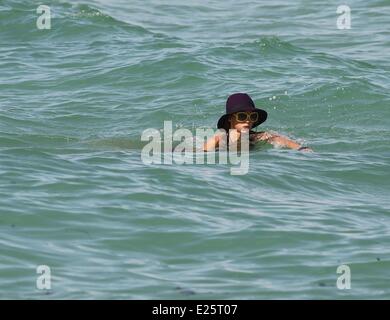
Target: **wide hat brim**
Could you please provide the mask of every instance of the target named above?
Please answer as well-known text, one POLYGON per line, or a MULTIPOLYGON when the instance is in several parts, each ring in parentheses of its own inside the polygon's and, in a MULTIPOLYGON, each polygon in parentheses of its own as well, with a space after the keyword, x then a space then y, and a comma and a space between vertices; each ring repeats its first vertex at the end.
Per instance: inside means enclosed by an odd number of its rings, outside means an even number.
MULTIPOLYGON (((244 111, 257 112, 258 114, 258 120, 252 125, 252 129, 256 127, 266 121, 268 115, 266 111, 261 109, 255 108, 248 108, 248 110, 241 110, 239 111, 244 111)), ((230 123, 228 120, 230 115, 236 112, 232 112, 224 115, 218 120, 217 127, 218 129, 222 128, 226 130, 227 132, 230 128, 230 123)))

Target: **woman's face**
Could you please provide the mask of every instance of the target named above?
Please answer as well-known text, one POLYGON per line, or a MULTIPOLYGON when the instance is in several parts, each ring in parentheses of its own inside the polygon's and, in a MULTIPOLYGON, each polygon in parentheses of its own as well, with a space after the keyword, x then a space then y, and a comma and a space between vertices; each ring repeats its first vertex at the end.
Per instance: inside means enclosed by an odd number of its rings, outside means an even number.
POLYGON ((237 121, 235 114, 232 114, 229 120, 231 125, 230 127, 231 129, 235 129, 240 132, 242 132, 249 131, 251 128, 253 124, 253 122, 249 120, 249 117, 247 117, 247 120, 243 122, 239 121, 237 121))

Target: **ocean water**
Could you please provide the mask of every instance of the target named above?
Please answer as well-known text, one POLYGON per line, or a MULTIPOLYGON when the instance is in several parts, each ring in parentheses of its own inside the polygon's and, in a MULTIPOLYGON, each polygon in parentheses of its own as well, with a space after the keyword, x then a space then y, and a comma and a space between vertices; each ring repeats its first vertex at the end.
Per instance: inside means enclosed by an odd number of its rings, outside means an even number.
POLYGON ((348 1, 351 11, 351 29, 337 29, 339 1, 205 1, 157 1, 125 0, 48 1, 51 11, 51 29, 37 29, 37 8, 41 1, 0 0, 0 299, 390 299, 390 147, 390 1, 348 1), (270 115, 260 129, 277 131, 314 148, 313 154, 262 146, 251 149, 249 173, 245 175, 230 175, 231 164, 145 164, 141 159, 141 133, 148 128, 162 129, 164 121, 172 120, 174 128, 186 128, 194 132, 197 127, 215 128, 217 120, 224 112, 226 98, 233 92, 246 92, 270 115), (343 290, 337 287, 337 267, 347 265, 350 270, 351 288, 343 290), (37 266, 50 267, 51 289, 39 289, 37 266))

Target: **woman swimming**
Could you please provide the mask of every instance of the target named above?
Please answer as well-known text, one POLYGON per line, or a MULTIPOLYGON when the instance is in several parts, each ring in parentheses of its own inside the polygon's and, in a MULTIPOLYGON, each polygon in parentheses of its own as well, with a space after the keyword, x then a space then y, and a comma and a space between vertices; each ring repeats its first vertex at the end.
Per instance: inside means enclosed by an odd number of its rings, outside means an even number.
POLYGON ((220 147, 223 143, 227 141, 227 147, 234 143, 239 143, 242 133, 249 133, 249 141, 251 145, 259 141, 263 141, 271 144, 275 146, 284 147, 301 151, 312 152, 312 148, 304 147, 299 143, 281 135, 268 132, 265 131, 257 132, 250 130, 263 123, 267 118, 267 112, 263 110, 256 108, 254 102, 248 94, 244 93, 236 93, 229 96, 226 103, 226 114, 219 119, 217 126, 220 129, 225 129, 218 132, 203 145, 203 151, 211 151, 220 147))

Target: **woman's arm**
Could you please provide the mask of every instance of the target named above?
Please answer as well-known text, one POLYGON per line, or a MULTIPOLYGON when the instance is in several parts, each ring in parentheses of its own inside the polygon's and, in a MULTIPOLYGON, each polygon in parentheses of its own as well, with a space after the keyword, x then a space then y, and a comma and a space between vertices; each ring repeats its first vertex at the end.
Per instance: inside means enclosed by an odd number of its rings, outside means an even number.
POLYGON ((298 149, 302 146, 300 144, 286 137, 278 135, 272 135, 272 137, 267 141, 273 145, 276 145, 282 147, 286 147, 292 149, 298 149))
POLYGON ((275 146, 285 147, 288 148, 301 151, 311 152, 313 151, 312 149, 307 147, 303 147, 301 144, 286 137, 278 134, 269 133, 265 131, 260 139, 261 140, 266 141, 271 144, 275 146))
POLYGON ((220 137, 218 134, 216 134, 207 141, 205 142, 203 146, 203 150, 204 152, 211 151, 215 151, 215 150, 218 146, 219 145, 220 137))
MULTIPOLYGON (((275 146, 279 146, 301 151, 309 152, 313 152, 312 148, 304 147, 298 143, 284 136, 277 134, 266 132, 262 132, 255 135, 253 141, 265 141, 275 146)), ((219 144, 221 138, 220 134, 217 134, 212 137, 206 142, 204 143, 203 147, 203 151, 207 152, 208 151, 215 151, 219 144)))

